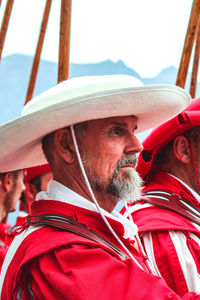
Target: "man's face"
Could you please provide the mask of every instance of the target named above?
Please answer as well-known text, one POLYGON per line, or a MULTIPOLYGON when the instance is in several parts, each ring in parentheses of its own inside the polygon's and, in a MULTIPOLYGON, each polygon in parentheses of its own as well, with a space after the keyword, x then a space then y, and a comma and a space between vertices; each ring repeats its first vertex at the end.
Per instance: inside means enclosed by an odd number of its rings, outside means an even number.
POLYGON ((7 194, 4 201, 5 211, 8 213, 16 210, 17 201, 19 200, 22 192, 23 191, 25 190, 24 179, 24 172, 23 170, 19 170, 18 172, 12 175, 12 187, 10 191, 7 194))
POLYGON ((129 201, 134 201, 140 194, 141 179, 140 178, 135 170, 137 160, 135 155, 143 149, 141 144, 134 134, 134 132, 137 127, 137 119, 131 115, 127 117, 115 117, 89 121, 88 126, 80 142, 80 152, 87 175, 93 190, 100 192, 106 193, 119 200, 124 198, 129 201))

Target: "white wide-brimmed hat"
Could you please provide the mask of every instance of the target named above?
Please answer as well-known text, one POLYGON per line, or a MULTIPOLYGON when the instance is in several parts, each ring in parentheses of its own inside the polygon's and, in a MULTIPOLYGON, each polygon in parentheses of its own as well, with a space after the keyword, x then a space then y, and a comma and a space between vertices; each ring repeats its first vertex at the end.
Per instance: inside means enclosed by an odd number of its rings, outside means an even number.
POLYGON ((61 128, 74 124, 89 120, 118 116, 135 115, 138 119, 138 129, 136 133, 149 129, 173 117, 185 108, 190 102, 190 95, 184 90, 173 85, 159 85, 143 86, 139 80, 133 77, 126 75, 110 75, 108 76, 89 76, 70 79, 59 84, 36 97, 27 104, 22 111, 22 116, 18 118, 0 126, 0 139, 1 143, 0 152, 0 172, 21 169, 46 163, 46 160, 42 151, 41 144, 42 138, 49 133, 61 128))

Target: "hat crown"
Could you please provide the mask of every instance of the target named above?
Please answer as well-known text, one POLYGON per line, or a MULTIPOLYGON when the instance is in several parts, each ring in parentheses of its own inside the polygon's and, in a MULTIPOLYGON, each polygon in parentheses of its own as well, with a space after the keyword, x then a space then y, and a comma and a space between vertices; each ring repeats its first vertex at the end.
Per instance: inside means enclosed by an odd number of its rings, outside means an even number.
POLYGON ((26 104, 22 111, 22 116, 26 115, 56 104, 60 103, 64 101, 69 101, 74 102, 74 99, 82 97, 88 98, 88 96, 96 95, 103 92, 107 92, 115 90, 120 90, 126 88, 139 87, 143 85, 141 81, 137 78, 127 75, 108 75, 104 76, 92 76, 78 77, 66 80, 49 89, 33 99, 26 104))

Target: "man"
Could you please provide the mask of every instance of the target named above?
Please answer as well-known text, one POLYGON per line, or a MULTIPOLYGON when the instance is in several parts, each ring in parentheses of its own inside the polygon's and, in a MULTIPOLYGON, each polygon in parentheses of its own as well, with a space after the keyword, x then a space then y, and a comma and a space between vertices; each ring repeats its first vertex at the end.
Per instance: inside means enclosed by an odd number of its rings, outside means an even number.
MULTIPOLYGON (((29 187, 32 191, 33 188, 33 194, 37 193, 41 191, 46 191, 49 182, 52 177, 52 173, 49 164, 43 164, 45 165, 40 165, 33 167, 28 168, 26 169, 26 173, 25 182, 28 183, 29 187)), ((35 199, 34 195, 33 196, 35 199)))
MULTIPOLYGON (((43 164, 47 159, 54 177, 49 183, 47 192, 40 192, 32 205, 32 214, 28 217, 26 226, 15 238, 9 250, 3 265, 0 281, 2 299, 86 299, 90 300, 106 299, 181 299, 165 283, 163 279, 152 274, 147 259, 140 254, 134 236, 137 232, 137 227, 114 211, 115 206, 120 199, 131 199, 138 196, 140 188, 140 179, 135 171, 136 155, 143 148, 134 133, 150 128, 180 112, 188 103, 190 98, 186 92, 176 86, 149 86, 143 87, 139 81, 129 76, 100 76, 75 78, 62 83, 30 101, 24 109, 22 117, 10 123, 3 131, 0 127, 0 136, 3 141, 4 149, 0 149, 0 167, 5 170, 14 167, 43 164), (155 118, 150 117, 152 106, 155 113, 155 118), (15 137, 18 132, 18 144, 15 137), (13 160, 17 153, 18 160, 13 160)), ((200 299, 200 296, 189 292, 183 299, 200 299)))
POLYGON ((24 219, 31 211, 31 204, 35 199, 36 195, 41 191, 46 191, 49 180, 52 178, 52 172, 51 172, 49 164, 43 164, 45 165, 41 165, 29 168, 26 168, 26 175, 24 180, 25 182, 26 188, 24 192, 22 194, 20 200, 20 207, 16 223, 16 227, 24 223, 24 219))
POLYGON ((16 210, 17 201, 18 201, 20 197, 22 192, 25 188, 24 182, 23 181, 24 177, 24 173, 23 170, 19 170, 15 171, 2 173, 0 173, 0 270, 5 256, 8 249, 9 244, 8 235, 8 228, 9 228, 8 224, 7 224, 2 221, 6 219, 8 213, 16 210))
POLYGON ((200 160, 199 156, 200 146, 200 98, 192 101, 190 106, 177 116, 153 130, 143 143, 144 150, 139 155, 137 170, 144 180, 143 196, 140 202, 133 205, 130 209, 133 218, 139 228, 140 235, 147 254, 151 260, 152 264, 161 276, 164 277, 168 285, 180 295, 183 295, 189 291, 194 291, 200 294, 200 160))

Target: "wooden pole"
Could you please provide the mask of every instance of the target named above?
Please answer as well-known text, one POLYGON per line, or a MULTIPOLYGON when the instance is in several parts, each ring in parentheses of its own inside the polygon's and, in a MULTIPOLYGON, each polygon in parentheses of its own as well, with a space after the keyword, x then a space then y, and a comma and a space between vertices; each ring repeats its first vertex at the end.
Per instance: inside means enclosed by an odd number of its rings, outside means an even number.
POLYGON ((194 44, 197 27, 198 23, 198 19, 200 12, 200 1, 198 0, 193 0, 193 3, 189 22, 185 40, 182 56, 180 64, 176 82, 176 85, 181 87, 184 88, 185 86, 186 79, 190 60, 192 49, 194 44))
POLYGON ((38 41, 35 55, 32 67, 31 75, 30 76, 29 83, 26 96, 25 103, 25 104, 31 100, 33 95, 34 89, 38 71, 40 60, 41 53, 44 40, 44 38, 46 30, 49 14, 52 1, 53 0, 47 0, 44 12, 43 19, 41 26, 40 33, 38 41))
POLYGON ((3 19, 1 28, 0 33, 0 59, 1 61, 1 57, 3 49, 5 39, 6 35, 9 22, 14 0, 7 0, 7 2, 5 10, 3 19))
POLYGON ((193 66, 191 78, 190 91, 191 97, 194 98, 195 98, 196 93, 197 79, 199 65, 200 47, 200 16, 199 14, 198 27, 196 38, 195 53, 194 52, 193 66))
POLYGON ((69 75, 69 65, 70 45, 70 38, 71 18, 71 0, 61 0, 61 9, 60 30, 60 36, 59 53, 58 74, 58 82, 68 79, 69 75))

